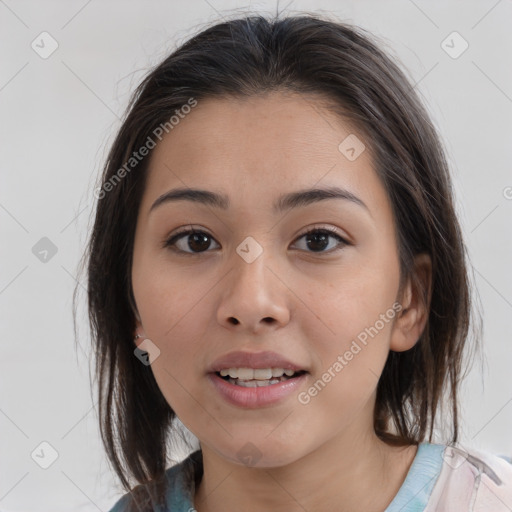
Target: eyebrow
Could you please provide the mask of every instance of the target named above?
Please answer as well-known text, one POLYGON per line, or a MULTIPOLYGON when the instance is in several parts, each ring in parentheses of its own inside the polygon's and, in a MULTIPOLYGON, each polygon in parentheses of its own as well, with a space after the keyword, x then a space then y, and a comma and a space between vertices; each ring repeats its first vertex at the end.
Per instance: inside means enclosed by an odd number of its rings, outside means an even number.
MULTIPOLYGON (((362 207, 371 215, 368 207, 361 199, 348 190, 332 186, 334 187, 306 189, 284 194, 277 199, 273 206, 273 210, 276 215, 292 209, 308 205, 317 202, 329 199, 340 199, 349 201, 362 207)), ((185 200, 225 210, 229 209, 230 205, 230 201, 227 195, 216 193, 208 190, 193 188, 178 188, 166 192, 156 199, 150 209, 150 213, 158 207, 166 203, 185 200)))

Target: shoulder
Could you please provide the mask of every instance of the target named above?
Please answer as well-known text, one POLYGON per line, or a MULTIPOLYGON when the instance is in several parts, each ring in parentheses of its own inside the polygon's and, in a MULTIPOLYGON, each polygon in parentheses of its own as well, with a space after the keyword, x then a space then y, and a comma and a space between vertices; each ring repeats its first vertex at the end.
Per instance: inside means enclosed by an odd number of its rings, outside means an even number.
POLYGON ((445 446, 442 452, 443 463, 425 512, 461 511, 484 512, 510 512, 512 508, 512 459, 508 456, 496 454, 474 448, 469 448, 450 446, 445 446))
MULTIPOLYGON (((195 492, 195 482, 202 474, 202 457, 200 451, 196 451, 179 463, 172 466, 165 471, 165 484, 166 488, 165 497, 165 503, 160 505, 152 503, 149 509, 158 512, 166 512, 170 510, 178 512, 184 511, 186 512, 193 507, 193 500, 195 492)), ((134 503, 134 494, 142 491, 148 486, 140 484, 129 492, 123 495, 108 512, 131 512, 139 509, 134 503)))
POLYGON ((124 512, 129 510, 129 505, 131 501, 131 495, 128 493, 119 498, 118 500, 114 505, 109 511, 110 512, 124 512))

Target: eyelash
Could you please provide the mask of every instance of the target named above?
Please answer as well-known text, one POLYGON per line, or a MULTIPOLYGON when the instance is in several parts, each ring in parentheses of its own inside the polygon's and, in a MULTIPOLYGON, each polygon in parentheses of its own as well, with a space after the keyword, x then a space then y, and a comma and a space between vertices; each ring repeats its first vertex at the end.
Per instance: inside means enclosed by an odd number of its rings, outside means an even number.
MULTIPOLYGON (((163 242, 163 248, 167 248, 181 255, 191 255, 189 256, 200 255, 209 252, 209 250, 197 252, 192 252, 184 251, 175 247, 176 242, 182 238, 194 234, 203 234, 214 240, 214 238, 205 231, 193 229, 186 229, 174 234, 163 242)), ((347 241, 338 234, 334 228, 330 227, 313 227, 313 228, 303 233, 297 237, 296 241, 310 234, 323 233, 338 240, 339 244, 336 248, 325 251, 305 251, 314 254, 332 254, 341 250, 346 246, 351 245, 347 241)))

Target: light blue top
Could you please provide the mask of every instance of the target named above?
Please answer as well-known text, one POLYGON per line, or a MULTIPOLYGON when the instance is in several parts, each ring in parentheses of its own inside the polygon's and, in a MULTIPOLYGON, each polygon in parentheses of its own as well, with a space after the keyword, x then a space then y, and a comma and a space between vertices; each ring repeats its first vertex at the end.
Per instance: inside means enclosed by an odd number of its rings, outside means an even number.
POLYGON ((441 471, 443 463, 443 452, 446 446, 442 445, 427 443, 420 443, 416 455, 405 479, 397 494, 385 511, 386 512, 423 512, 426 507, 434 486, 441 471))
MULTIPOLYGON (((427 504, 443 465, 443 452, 446 447, 443 445, 427 443, 419 443, 417 453, 403 483, 395 497, 384 512, 423 512, 427 504)), ((166 497, 167 503, 166 507, 154 507, 155 512, 194 512, 195 481, 200 481, 203 472, 201 452, 198 450, 190 455, 182 462, 166 470, 167 490, 166 497)), ((128 510, 127 506, 131 498, 128 493, 118 500, 110 512, 124 512, 128 510)))

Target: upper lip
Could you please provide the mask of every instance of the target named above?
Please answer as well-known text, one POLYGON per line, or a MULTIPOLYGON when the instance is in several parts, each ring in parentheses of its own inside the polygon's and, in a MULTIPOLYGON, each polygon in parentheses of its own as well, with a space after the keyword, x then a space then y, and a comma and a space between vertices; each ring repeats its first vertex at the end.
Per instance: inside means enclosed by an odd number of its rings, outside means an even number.
POLYGON ((277 368, 290 369, 296 371, 304 370, 304 368, 288 360, 280 354, 270 351, 256 352, 238 351, 234 351, 218 358, 209 366, 209 372, 218 372, 223 369, 236 368, 251 368, 255 369, 268 368, 277 368))

